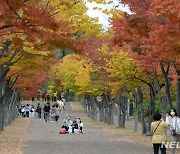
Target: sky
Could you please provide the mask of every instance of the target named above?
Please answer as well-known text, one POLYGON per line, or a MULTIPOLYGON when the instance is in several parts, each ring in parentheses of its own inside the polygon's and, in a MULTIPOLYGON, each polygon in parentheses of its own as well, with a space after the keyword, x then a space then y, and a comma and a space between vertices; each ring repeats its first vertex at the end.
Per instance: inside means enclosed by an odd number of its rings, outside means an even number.
POLYGON ((126 6, 122 4, 120 4, 119 0, 113 0, 113 3, 112 4, 108 4, 104 5, 95 3, 96 2, 90 3, 86 1, 88 0, 85 0, 86 4, 86 5, 89 9, 88 8, 87 14, 91 17, 98 17, 99 21, 99 23, 103 24, 104 29, 108 29, 110 26, 110 24, 108 20, 109 18, 109 16, 103 13, 103 12, 99 10, 95 10, 92 8, 96 7, 110 10, 112 8, 116 6, 116 8, 125 12, 128 12, 130 15, 131 11, 130 12, 129 8, 126 4, 126 6))

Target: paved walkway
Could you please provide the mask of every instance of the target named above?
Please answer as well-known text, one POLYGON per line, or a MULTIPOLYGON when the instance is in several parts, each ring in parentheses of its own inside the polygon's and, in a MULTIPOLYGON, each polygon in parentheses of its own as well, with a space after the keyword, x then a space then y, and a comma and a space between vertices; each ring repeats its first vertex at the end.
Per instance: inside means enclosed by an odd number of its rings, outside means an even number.
POLYGON ((42 120, 34 119, 32 121, 28 127, 28 138, 26 143, 26 147, 24 149, 24 154, 152 154, 152 150, 151 147, 147 147, 144 145, 137 144, 120 140, 118 140, 116 135, 107 133, 99 127, 84 124, 84 134, 65 134, 59 135, 59 130, 63 123, 63 119, 65 118, 67 114, 71 116, 75 120, 77 116, 81 115, 86 116, 86 113, 74 113, 70 103, 66 103, 66 110, 60 116, 59 123, 50 122, 46 123, 42 120))

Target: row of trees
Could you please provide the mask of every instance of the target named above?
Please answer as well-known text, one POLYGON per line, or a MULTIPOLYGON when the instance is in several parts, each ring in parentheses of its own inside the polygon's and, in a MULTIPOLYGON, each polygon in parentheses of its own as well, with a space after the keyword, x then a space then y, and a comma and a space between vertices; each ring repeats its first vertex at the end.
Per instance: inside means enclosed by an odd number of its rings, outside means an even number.
MULTIPOLYGON (((110 124, 113 124, 114 108, 115 102, 118 106, 118 127, 125 127, 125 116, 128 99, 134 100, 134 115, 137 124, 138 108, 138 104, 140 107, 140 118, 142 123, 143 133, 151 134, 150 126, 152 119, 151 115, 157 110, 158 103, 160 106, 160 110, 164 118, 167 111, 171 108, 175 107, 180 115, 180 78, 179 74, 180 66, 179 26, 178 10, 180 6, 178 5, 176 0, 146 0, 142 1, 138 0, 123 0, 122 3, 128 4, 133 14, 122 13, 121 16, 113 16, 111 20, 112 28, 107 32, 101 35, 101 37, 97 36, 88 40, 85 51, 80 55, 70 55, 66 57, 53 67, 49 77, 49 91, 64 90, 68 93, 74 93, 85 98, 84 104, 87 108, 89 115, 96 120, 96 108, 98 108, 100 117, 104 115, 101 119, 110 124), (96 101, 96 96, 102 96, 103 104, 96 101), (148 107, 145 109, 145 102, 148 102, 148 107), (145 126, 148 121, 148 127, 145 126)), ((105 1, 96 1, 100 3, 105 3, 105 1)))
POLYGON ((56 49, 70 49, 75 52, 82 52, 84 45, 83 41, 97 34, 101 29, 101 25, 97 23, 97 19, 91 18, 86 14, 85 15, 87 9, 83 1, 69 0, 17 0, 0 0, 0 132, 8 124, 17 117, 17 107, 20 103, 20 98, 30 98, 36 95, 41 88, 45 86, 49 68, 56 62, 55 57, 56 49))
MULTIPOLYGON (((0 126, 1 130, 16 117, 17 111, 16 107, 19 103, 19 97, 29 98, 37 94, 39 89, 45 85, 47 77, 49 78, 48 84, 50 92, 61 90, 67 91, 68 96, 72 93, 85 97, 85 100, 89 115, 95 118, 96 112, 95 108, 99 108, 101 118, 110 124, 113 124, 114 103, 118 104, 119 114, 119 127, 125 127, 125 115, 127 100, 130 99, 134 101, 136 120, 137 122, 137 105, 140 104, 143 133, 146 133, 146 121, 149 120, 148 133, 150 130, 151 114, 155 112, 158 103, 161 105, 161 112, 165 115, 167 103, 170 108, 175 107, 180 114, 180 76, 179 31, 179 6, 176 0, 122 0, 122 3, 128 4, 133 14, 129 15, 118 10, 116 5, 112 10, 103 10, 104 13, 110 14, 112 27, 106 32, 102 31, 102 25, 98 24, 97 19, 91 18, 86 14, 87 8, 83 0, 28 0, 24 1, 20 0, 13 1, 9 0, 0 0, 0 95, 0 126), (58 50, 59 48, 64 58, 67 49, 81 55, 70 55, 59 61, 54 58, 58 50), (96 101, 96 96, 101 96, 103 99, 103 105, 96 101), (148 102, 148 108, 144 108, 145 102, 148 102)), ((113 1, 97 0, 88 0, 109 5, 113 1)))

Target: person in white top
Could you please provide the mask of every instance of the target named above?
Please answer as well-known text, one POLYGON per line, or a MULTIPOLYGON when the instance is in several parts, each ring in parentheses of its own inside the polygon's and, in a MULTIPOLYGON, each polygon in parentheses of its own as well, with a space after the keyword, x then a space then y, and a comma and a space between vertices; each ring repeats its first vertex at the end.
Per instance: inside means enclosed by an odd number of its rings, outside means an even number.
POLYGON ((64 97, 60 100, 63 102, 63 110, 65 110, 65 103, 66 101, 64 97))
POLYGON ((76 121, 78 125, 78 128, 79 132, 83 134, 83 130, 82 132, 83 128, 83 124, 80 118, 78 117, 77 116, 77 121, 76 121))
POLYGON ((58 100, 57 103, 58 104, 60 108, 60 109, 61 114, 64 109, 65 111, 65 109, 64 105, 65 107, 65 99, 60 99, 62 100, 58 100))
MULTIPOLYGON (((173 144, 175 141, 177 145, 178 144, 180 143, 180 118, 177 113, 176 111, 177 110, 173 108, 173 109, 170 110, 166 117, 166 122, 170 127, 171 135, 173 144)), ((175 145, 173 149, 172 147, 172 154, 175 154, 176 148, 176 147, 175 145)))
POLYGON ((35 110, 33 104, 30 109, 29 116, 30 118, 34 118, 34 114, 35 110))

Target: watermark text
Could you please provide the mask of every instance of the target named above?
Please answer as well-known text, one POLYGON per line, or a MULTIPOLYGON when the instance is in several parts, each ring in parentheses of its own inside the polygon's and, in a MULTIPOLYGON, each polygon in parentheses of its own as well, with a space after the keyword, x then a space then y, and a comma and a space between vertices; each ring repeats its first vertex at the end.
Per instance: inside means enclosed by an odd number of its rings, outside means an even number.
POLYGON ((162 149, 164 145, 167 149, 174 149, 172 148, 180 149, 180 142, 175 142, 172 141, 168 142, 162 142, 161 147, 162 149))

